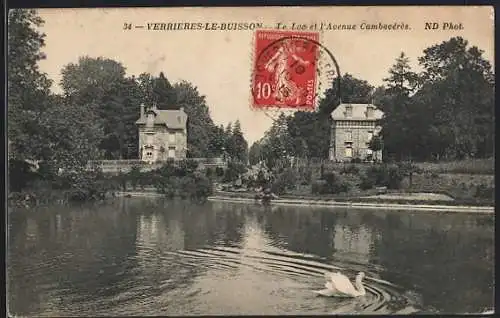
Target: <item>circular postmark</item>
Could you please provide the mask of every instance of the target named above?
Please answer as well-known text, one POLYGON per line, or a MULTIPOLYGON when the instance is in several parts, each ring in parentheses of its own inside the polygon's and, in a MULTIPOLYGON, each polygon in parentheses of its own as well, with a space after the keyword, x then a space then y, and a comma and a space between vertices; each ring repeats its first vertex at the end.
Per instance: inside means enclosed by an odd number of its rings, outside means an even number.
POLYGON ((308 32, 292 32, 272 30, 268 31, 260 30, 256 32, 255 51, 255 57, 251 88, 253 109, 262 110, 270 117, 274 119, 281 114, 299 111, 315 111, 324 92, 337 84, 337 92, 340 93, 340 69, 336 60, 331 51, 319 42, 319 34, 308 32))

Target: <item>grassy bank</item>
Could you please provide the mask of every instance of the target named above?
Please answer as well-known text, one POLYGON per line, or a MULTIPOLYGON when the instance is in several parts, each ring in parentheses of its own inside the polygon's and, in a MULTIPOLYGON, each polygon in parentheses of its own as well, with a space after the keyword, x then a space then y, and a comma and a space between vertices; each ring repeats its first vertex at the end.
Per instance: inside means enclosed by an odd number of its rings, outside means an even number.
MULTIPOLYGON (((418 200, 418 196, 411 198, 393 198, 399 194, 432 193, 446 195, 445 200, 433 200, 432 204, 457 205, 494 206, 494 175, 483 173, 457 173, 467 167, 466 162, 462 165, 446 163, 441 166, 425 164, 410 164, 406 163, 396 164, 339 164, 335 163, 331 165, 298 167, 282 169, 276 174, 271 186, 272 191, 284 198, 301 198, 311 200, 325 200, 365 202, 388 202, 404 204, 428 204, 430 200, 418 200), (392 199, 376 197, 380 193, 392 194, 392 199), (447 173, 439 173, 435 171, 447 171, 447 173), (450 203, 447 197, 452 197, 450 203)), ((486 172, 485 169, 477 169, 476 172, 486 172)))
MULTIPOLYGON (((495 171, 495 163, 494 158, 487 158, 485 159, 470 159, 455 161, 427 162, 416 162, 413 164, 423 172, 429 173, 446 174, 457 174, 480 175, 494 175, 495 171)), ((329 170, 340 172, 347 166, 355 166, 362 169, 373 164, 367 163, 339 163, 328 161, 321 163, 313 162, 309 166, 317 169, 322 165, 329 170)), ((304 167, 304 164, 300 165, 304 167)))
POLYGON ((486 159, 472 159, 466 160, 445 162, 433 163, 416 163, 417 166, 425 172, 443 174, 457 174, 480 175, 494 175, 495 170, 494 168, 495 164, 493 158, 486 159))

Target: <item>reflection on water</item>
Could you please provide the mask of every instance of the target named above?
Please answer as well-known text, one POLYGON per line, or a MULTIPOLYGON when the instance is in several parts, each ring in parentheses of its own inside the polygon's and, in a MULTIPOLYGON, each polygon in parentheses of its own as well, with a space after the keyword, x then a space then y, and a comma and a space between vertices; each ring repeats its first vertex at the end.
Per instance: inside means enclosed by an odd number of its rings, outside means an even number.
POLYGON ((35 211, 12 211, 9 222, 8 287, 9 310, 12 314, 46 316, 251 314, 392 313, 410 314, 417 312, 466 313, 493 308, 494 216, 418 212, 335 210, 313 208, 269 207, 223 203, 192 204, 149 199, 123 199, 106 205, 65 208, 58 207, 42 208, 35 211), (323 272, 340 270, 352 278, 357 271, 365 271, 367 296, 355 299, 340 299, 317 297, 311 291, 323 288, 323 272))

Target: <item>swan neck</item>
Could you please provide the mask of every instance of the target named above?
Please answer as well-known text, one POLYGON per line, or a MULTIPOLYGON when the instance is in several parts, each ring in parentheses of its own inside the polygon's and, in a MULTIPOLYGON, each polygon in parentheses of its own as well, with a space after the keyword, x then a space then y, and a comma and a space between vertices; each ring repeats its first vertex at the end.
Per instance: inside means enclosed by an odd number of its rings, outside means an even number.
POLYGON ((359 295, 363 295, 367 292, 366 291, 363 284, 361 279, 356 279, 355 284, 356 289, 359 294, 359 295))

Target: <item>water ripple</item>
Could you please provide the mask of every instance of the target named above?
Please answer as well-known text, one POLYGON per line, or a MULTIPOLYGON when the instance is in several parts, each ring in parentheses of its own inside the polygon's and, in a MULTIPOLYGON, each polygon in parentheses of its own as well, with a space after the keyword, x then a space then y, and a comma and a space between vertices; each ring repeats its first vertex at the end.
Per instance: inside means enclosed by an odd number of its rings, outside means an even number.
MULTIPOLYGON (((362 266, 359 264, 334 262, 330 263, 317 257, 285 251, 274 251, 220 246, 191 250, 183 250, 164 253, 164 257, 172 260, 176 259, 183 266, 194 266, 225 274, 230 271, 246 268, 255 273, 264 273, 273 277, 277 280, 288 278, 299 284, 294 288, 302 293, 313 295, 312 291, 316 289, 322 289, 324 284, 324 273, 331 271, 341 271, 351 277, 356 273, 350 268, 362 266)), ((417 304, 402 293, 402 289, 395 284, 379 278, 376 274, 376 267, 367 265, 365 279, 364 283, 367 295, 361 298, 340 301, 336 299, 328 298, 332 306, 330 313, 389 313, 400 312, 412 313, 417 311, 417 304)), ((309 302, 300 306, 304 312, 319 310, 324 306, 325 299, 315 297, 309 302)), ((184 294, 185 299, 198 297, 203 293, 200 289, 184 294)), ((277 288, 271 291, 270 296, 277 295, 283 295, 290 291, 285 288, 277 288)))

